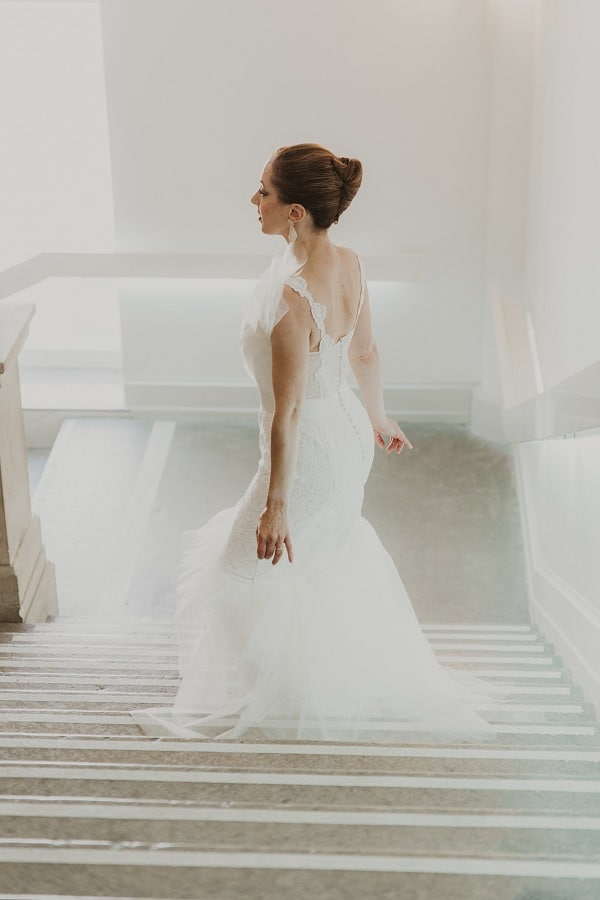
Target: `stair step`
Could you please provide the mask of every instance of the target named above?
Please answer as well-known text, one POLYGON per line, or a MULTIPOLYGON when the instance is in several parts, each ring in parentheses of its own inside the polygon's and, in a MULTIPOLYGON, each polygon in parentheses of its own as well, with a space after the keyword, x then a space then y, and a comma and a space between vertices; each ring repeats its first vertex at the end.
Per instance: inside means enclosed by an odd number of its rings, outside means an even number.
MULTIPOLYGON (((158 691, 165 695, 174 695, 179 681, 178 675, 164 675, 157 677, 132 674, 122 675, 109 672, 80 674, 75 679, 71 672, 50 674, 45 672, 25 673, 18 671, 10 677, 8 673, 0 672, 0 690, 7 695, 14 692, 35 692, 40 687, 52 686, 52 689, 78 692, 89 690, 96 694, 124 692, 141 696, 144 692, 151 693, 158 691)), ((519 702, 531 702, 556 697, 563 701, 582 701, 582 692, 579 687, 570 683, 557 684, 540 681, 517 683, 512 683, 505 678, 497 682, 489 682, 490 693, 517 698, 519 702)))
POLYGON ((73 740, 62 746, 54 742, 37 741, 43 746, 31 746, 31 742, 9 745, 4 740, 0 749, 0 763, 18 765, 26 759, 27 763, 53 763, 63 765, 74 763, 103 766, 133 767, 142 770, 147 767, 166 766, 172 768, 193 767, 199 770, 255 771, 264 768, 280 772, 330 772, 344 774, 401 774, 485 776, 551 777, 600 779, 600 759, 584 751, 574 751, 582 756, 566 760, 557 751, 551 759, 545 759, 544 750, 533 756, 522 755, 489 757, 479 755, 478 749, 471 750, 470 755, 449 757, 428 755, 425 748, 414 748, 410 756, 383 756, 363 755, 345 756, 272 753, 224 752, 223 747, 215 750, 189 750, 184 746, 168 750, 159 745, 152 748, 141 742, 130 742, 126 749, 118 742, 73 740))
POLYGON ((16 842, 7 848, 0 843, 0 862, 34 862, 38 865, 78 864, 84 866, 169 867, 203 869, 250 869, 256 867, 268 870, 302 870, 348 872, 426 873, 561 878, 600 878, 600 863, 529 858, 500 855, 490 859, 470 855, 459 858, 443 856, 414 856, 354 854, 304 853, 201 851, 184 848, 145 849, 97 846, 92 842, 81 841, 84 846, 71 847, 60 842, 32 841, 16 842))
POLYGON ((515 900, 524 886, 545 891, 565 885, 564 900, 596 900, 600 870, 600 738, 591 707, 563 669, 560 657, 532 626, 428 625, 425 630, 441 664, 485 678, 505 702, 490 710, 473 696, 472 703, 498 726, 499 734, 490 740, 404 743, 399 728, 395 744, 384 745, 267 741, 251 732, 241 741, 150 738, 135 724, 131 710, 170 705, 179 684, 177 643, 172 622, 114 619, 48 622, 38 626, 0 625, 0 815, 4 823, 0 845, 0 890, 26 890, 38 900, 59 883, 62 900, 85 885, 86 897, 188 897, 218 900, 314 897, 337 899, 382 897, 439 897, 445 900, 515 900))
MULTIPOLYGON (((29 690, 22 688, 0 689, 0 714, 4 715, 12 709, 18 709, 32 713, 37 710, 43 712, 68 709, 72 712, 81 712, 91 710, 101 712, 109 706, 113 708, 130 710, 133 705, 169 705, 176 695, 176 690, 172 687, 160 692, 118 691, 102 689, 90 690, 29 690)), ((502 706, 493 711, 503 715, 511 713, 534 714, 537 718, 540 714, 567 715, 584 715, 591 717, 593 710, 593 705, 579 702, 543 697, 533 701, 502 702, 502 706)), ((478 711, 490 710, 492 706, 473 697, 471 702, 478 711)))
POLYGON ((104 763, 112 761, 119 764, 159 764, 163 759, 167 765, 194 765, 200 767, 215 765, 215 759, 226 768, 243 766, 251 768, 261 765, 278 766, 288 769, 319 766, 343 770, 364 767, 398 766, 419 764, 427 768, 442 766, 446 760, 449 766, 466 766, 469 770, 488 765, 501 767, 506 763, 512 769, 520 765, 539 775, 546 766, 553 771, 558 767, 578 772, 590 769, 600 778, 600 742, 595 750, 508 749, 495 743, 491 749, 488 745, 451 746, 422 744, 398 745, 325 744, 279 743, 275 742, 251 744, 246 742, 151 738, 140 736, 138 740, 102 737, 96 738, 71 737, 63 742, 52 737, 29 737, 16 735, 0 738, 0 759, 42 759, 66 759, 104 763))
MULTIPOLYGON (((597 727, 592 733, 574 734, 572 729, 568 730, 559 726, 548 726, 532 732, 524 731, 500 733, 494 740, 494 746, 505 749, 522 748, 540 750, 555 749, 563 751, 582 749, 595 750, 599 745, 599 736, 597 727)), ((24 724, 20 727, 13 727, 9 729, 0 729, 0 747, 4 740, 17 739, 52 739, 63 742, 70 742, 75 739, 104 739, 108 742, 114 740, 136 742, 140 737, 140 729, 134 734, 121 727, 108 726, 105 730, 92 726, 83 730, 79 727, 66 725, 61 729, 54 729, 42 723, 38 728, 24 724)), ((248 740, 261 740, 262 733, 257 729, 248 733, 248 740)), ((468 745, 457 741, 452 746, 462 747, 468 745)), ((214 740, 215 736, 208 735, 207 740, 214 740)), ((403 743, 399 737, 396 745, 403 743)), ((469 746, 474 742, 468 741, 469 746)))
MULTIPOLYGON (((171 660, 175 663, 178 658, 178 650, 175 644, 170 645, 165 643, 156 646, 150 651, 148 646, 144 645, 129 646, 116 643, 109 645, 91 646, 79 640, 72 643, 59 644, 48 642, 38 644, 27 642, 16 643, 12 642, 0 645, 0 659, 3 663, 21 659, 55 660, 63 658, 67 653, 70 659, 85 658, 91 663, 100 665, 109 660, 137 661, 138 657, 149 665, 158 660, 171 660)), ((518 647, 516 656, 513 649, 498 653, 497 648, 490 648, 486 653, 475 647, 450 652, 434 647, 438 659, 443 662, 477 662, 540 666, 556 664, 558 658, 548 645, 540 645, 534 653, 531 647, 522 648, 518 647)))
POLYGON ((561 666, 561 660, 557 657, 553 655, 533 656, 519 656, 509 655, 505 656, 489 655, 469 655, 462 653, 458 654, 436 654, 439 663, 450 664, 465 663, 471 665, 477 663, 483 663, 490 665, 545 666, 561 666))
POLYGON ((500 642, 513 643, 523 646, 529 643, 533 643, 541 639, 537 630, 533 630, 526 632, 461 631, 451 631, 424 629, 430 642, 442 641, 483 642, 500 642))
POLYGON ((120 802, 106 799, 76 802, 50 798, 20 799, 16 801, 0 801, 4 839, 0 839, 0 849, 23 842, 59 841, 62 847, 82 843, 128 846, 151 852, 168 831, 169 849, 183 851, 303 853, 341 853, 424 856, 452 854, 457 857, 513 855, 517 857, 554 860, 600 862, 600 818, 557 815, 422 813, 246 808, 242 809, 216 808, 169 802, 120 802))
MULTIPOLYGON (((102 616, 96 617, 74 618, 63 616, 56 618, 51 617, 45 622, 32 624, 16 623, 0 623, 0 633, 35 633, 50 632, 56 634, 64 633, 99 634, 110 633, 127 634, 153 634, 160 633, 169 636, 175 633, 173 620, 164 620, 102 616)), ((492 634, 497 640, 503 635, 512 640, 515 635, 534 635, 537 639, 540 635, 536 626, 526 625, 517 626, 482 624, 467 625, 463 624, 450 625, 425 624, 421 626, 423 631, 427 634, 455 635, 461 633, 473 635, 477 640, 482 633, 492 634)))
POLYGON ((173 663, 151 660, 144 662, 136 662, 133 670, 130 658, 125 658, 121 660, 108 658, 96 659, 87 658, 71 659, 58 656, 57 658, 39 657, 35 655, 30 659, 11 659, 9 663, 1 665, 4 673, 17 672, 22 669, 34 672, 39 669, 43 670, 47 668, 58 669, 64 668, 65 671, 86 673, 95 672, 101 672, 105 670, 119 670, 123 672, 149 672, 158 671, 176 675, 177 670, 173 663))
POLYGON ((487 654, 491 653, 534 654, 553 654, 553 647, 542 642, 518 643, 507 642, 503 644, 495 642, 471 642, 440 640, 432 640, 429 638, 430 643, 436 652, 444 651, 445 652, 449 651, 463 654, 467 652, 479 653, 484 652, 487 654))
MULTIPOLYGON (((73 679, 71 671, 64 674, 57 672, 50 673, 34 672, 24 672, 20 670, 10 674, 0 670, 0 687, 44 684, 62 685, 66 687, 93 686, 98 688, 118 686, 131 686, 138 690, 148 687, 164 687, 170 690, 179 683, 179 675, 161 675, 156 677, 129 673, 125 676, 109 672, 96 672, 79 674, 73 679)), ((577 689, 570 685, 558 686, 544 686, 544 691, 562 693, 577 689)))
MULTIPOLYGON (((150 658, 146 655, 132 662, 130 655, 93 658, 85 654, 79 657, 75 654, 66 657, 62 654, 41 656, 33 653, 29 655, 14 654, 2 660, 2 671, 6 674, 20 670, 55 669, 88 673, 96 671, 115 670, 149 673, 159 671, 176 675, 178 671, 175 660, 163 655, 150 658)), ((550 657, 520 658, 476 657, 438 657, 438 661, 453 668, 470 669, 496 672, 501 675, 510 675, 514 672, 524 672, 517 677, 552 677, 561 678, 563 674, 559 661, 550 657)))
POLYGON ((394 898, 437 898, 450 900, 598 900, 598 876, 595 865, 540 862, 501 857, 490 860, 465 857, 455 862, 449 857, 382 857, 347 855, 253 854, 172 854, 167 851, 155 851, 145 863, 143 851, 117 850, 99 851, 57 849, 56 855, 44 845, 43 851, 14 849, 9 866, 0 864, 0 873, 5 891, 26 886, 27 894, 1 893, 0 900, 83 900, 78 890, 81 885, 87 886, 85 900, 133 900, 173 899, 175 883, 176 897, 209 900, 231 900, 242 897, 246 900, 298 900, 302 898, 324 898, 335 900, 394 898), (48 886, 58 882, 61 894, 48 895, 48 886))
MULTIPOLYGON (((48 722, 110 724, 131 724, 131 712, 159 706, 169 707, 174 697, 165 694, 145 697, 133 696, 118 701, 106 697, 98 701, 79 701, 76 707, 69 699, 61 701, 16 698, 8 701, 1 697, 0 724, 15 722, 48 722)), ((499 709, 475 702, 474 707, 485 719, 494 724, 519 726, 556 725, 595 725, 595 720, 590 707, 581 705, 509 704, 499 709)))
MULTIPOLYGON (((58 634, 46 632, 42 634, 12 634, 0 633, 0 653, 6 652, 8 648, 17 649, 35 648, 37 652, 41 649, 54 649, 58 647, 68 650, 85 646, 93 649, 100 648, 124 648, 146 652, 148 647, 164 647, 170 650, 177 647, 177 638, 173 635, 167 637, 163 635, 145 636, 86 634, 58 634)), ((520 644, 514 645, 521 648, 520 644)), ((529 648, 529 643, 524 646, 529 648)))
MULTIPOLYGON (((24 657, 41 657, 52 658, 67 653, 73 658, 93 654, 95 658, 147 658, 150 653, 153 658, 178 658, 178 648, 175 640, 128 641, 118 640, 107 642, 85 640, 78 638, 70 642, 63 642, 44 640, 7 640, 5 635, 4 640, 0 641, 0 660, 24 657)), ((504 660, 504 654, 510 661, 523 659, 528 663, 538 664, 539 659, 555 659, 554 649, 549 645, 541 643, 522 645, 474 644, 439 642, 432 642, 432 646, 437 655, 441 657, 478 660, 482 657, 491 661, 495 659, 504 660)))
MULTIPOLYGON (((151 694, 161 695, 165 698, 176 694, 180 679, 176 673, 169 671, 148 677, 147 673, 141 673, 136 676, 120 668, 111 668, 97 677, 88 670, 83 672, 70 667, 65 670, 52 669, 46 676, 43 670, 18 669, 0 673, 0 693, 8 699, 22 688, 24 694, 35 693, 45 686, 57 691, 92 692, 97 698, 123 692, 143 700, 144 695, 151 694)), ((511 675, 493 670, 473 670, 472 674, 486 680, 486 692, 499 709, 501 702, 524 703, 581 703, 581 689, 568 680, 563 672, 542 675, 538 669, 533 675, 523 675, 519 670, 511 675)), ((474 703, 481 702, 481 696, 464 691, 464 697, 474 703)))
MULTIPOLYGON (((101 715, 60 713, 35 713, 11 711, 5 715, 0 714, 0 735, 8 735, 14 733, 45 734, 102 734, 114 736, 129 735, 138 737, 142 731, 131 716, 106 713, 101 715)), ((598 733, 595 723, 584 720, 580 723, 533 723, 528 720, 521 722, 494 722, 495 728, 500 736, 517 737, 553 736, 558 738, 595 737, 598 733)), ((204 728, 204 732, 208 735, 214 734, 224 727, 231 726, 232 722, 222 720, 204 728)), ((415 729, 414 725, 407 724, 405 728, 400 724, 392 728, 400 742, 404 732, 413 733, 415 729)))
POLYGON ((311 810, 424 812, 490 813, 585 816, 596 817, 599 807, 600 785, 596 780, 447 776, 348 774, 198 771, 159 767, 141 770, 111 766, 55 765, 4 765, 0 780, 2 800, 15 800, 22 796, 46 802, 48 797, 69 801, 87 802, 86 798, 128 802, 138 801, 230 808, 262 807, 311 810))
MULTIPOLYGON (((81 641, 92 646, 97 644, 106 645, 121 644, 133 646, 159 644, 177 644, 176 633, 153 630, 143 633, 133 633, 128 630, 105 632, 99 629, 76 631, 57 628, 39 630, 41 625, 27 626, 4 626, 0 627, 0 646, 29 644, 36 645, 70 644, 81 641), (6 629, 12 627, 11 631, 6 629)), ((524 634, 509 634, 477 633, 473 634, 426 632, 430 644, 446 644, 450 647, 458 646, 464 649, 497 647, 502 650, 508 647, 525 652, 533 647, 544 646, 538 633, 524 634)))

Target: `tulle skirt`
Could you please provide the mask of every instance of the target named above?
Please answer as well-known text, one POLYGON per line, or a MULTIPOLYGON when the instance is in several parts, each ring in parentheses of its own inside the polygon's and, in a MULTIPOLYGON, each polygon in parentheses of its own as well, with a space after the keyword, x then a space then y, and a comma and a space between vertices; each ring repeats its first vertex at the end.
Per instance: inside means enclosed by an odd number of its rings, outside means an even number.
POLYGON ((179 603, 175 620, 179 641, 180 686, 172 706, 132 711, 133 719, 150 735, 216 739, 263 738, 279 740, 405 743, 412 741, 480 740, 494 738, 497 729, 475 710, 490 709, 500 702, 489 685, 469 673, 441 666, 420 627, 400 575, 371 525, 359 515, 326 565, 310 566, 284 559, 276 566, 257 559, 251 575, 235 574, 223 553, 239 517, 239 505, 218 514, 204 528, 187 534, 179 583, 179 603))

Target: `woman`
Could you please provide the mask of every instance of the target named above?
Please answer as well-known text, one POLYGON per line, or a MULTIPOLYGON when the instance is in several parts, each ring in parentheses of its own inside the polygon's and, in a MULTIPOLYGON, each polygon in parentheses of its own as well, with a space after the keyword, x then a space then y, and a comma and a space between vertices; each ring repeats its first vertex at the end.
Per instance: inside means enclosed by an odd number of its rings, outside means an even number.
POLYGON ((460 696, 460 681, 472 692, 482 686, 472 678, 440 667, 419 626, 399 574, 370 525, 361 516, 364 486, 372 463, 374 442, 391 453, 412 445, 397 424, 385 415, 377 349, 372 333, 368 294, 360 259, 349 249, 331 243, 328 230, 350 203, 361 183, 362 167, 358 160, 341 158, 313 143, 280 148, 266 164, 253 198, 263 233, 284 236, 288 246, 258 283, 254 303, 243 324, 241 342, 245 363, 260 391, 260 461, 256 475, 239 503, 190 535, 181 570, 176 621, 180 639, 181 682, 173 708, 133 714, 149 733, 236 738, 256 730, 269 737, 295 739, 404 741, 411 735, 456 733, 479 737, 494 731, 460 696), (364 401, 364 407, 347 383, 351 368, 364 401))

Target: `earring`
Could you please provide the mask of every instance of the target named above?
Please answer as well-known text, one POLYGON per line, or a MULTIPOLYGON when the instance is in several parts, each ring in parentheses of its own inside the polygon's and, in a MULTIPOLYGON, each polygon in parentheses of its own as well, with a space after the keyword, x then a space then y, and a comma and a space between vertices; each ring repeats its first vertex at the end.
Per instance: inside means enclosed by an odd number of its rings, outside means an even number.
POLYGON ((288 239, 288 243, 291 243, 295 241, 297 237, 297 233, 295 228, 291 219, 289 219, 288 222, 289 226, 288 239))

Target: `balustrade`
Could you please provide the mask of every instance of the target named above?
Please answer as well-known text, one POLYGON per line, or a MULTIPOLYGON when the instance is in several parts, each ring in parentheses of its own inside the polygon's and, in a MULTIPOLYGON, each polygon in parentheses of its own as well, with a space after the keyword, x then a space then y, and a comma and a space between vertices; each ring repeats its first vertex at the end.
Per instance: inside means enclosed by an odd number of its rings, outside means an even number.
POLYGON ((40 622, 57 613, 57 606, 54 567, 47 561, 41 535, 40 521, 32 512, 28 478, 27 457, 18 365, 18 355, 27 336, 29 323, 36 309, 33 304, 4 304, 0 305, 0 622, 40 622))

